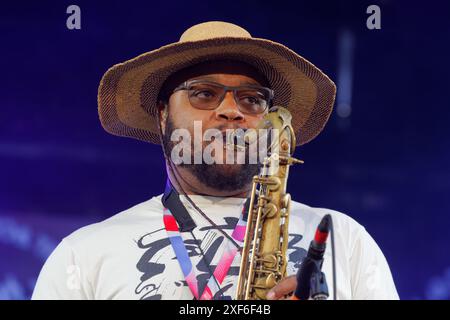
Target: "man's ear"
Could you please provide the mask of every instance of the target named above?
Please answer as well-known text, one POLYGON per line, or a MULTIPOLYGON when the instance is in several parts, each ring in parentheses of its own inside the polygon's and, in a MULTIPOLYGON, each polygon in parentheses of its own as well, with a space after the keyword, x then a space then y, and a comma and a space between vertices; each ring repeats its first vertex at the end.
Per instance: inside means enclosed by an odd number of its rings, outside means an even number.
POLYGON ((158 106, 158 110, 160 123, 161 129, 163 133, 165 132, 166 124, 168 113, 168 103, 162 100, 159 100, 157 106, 158 106))

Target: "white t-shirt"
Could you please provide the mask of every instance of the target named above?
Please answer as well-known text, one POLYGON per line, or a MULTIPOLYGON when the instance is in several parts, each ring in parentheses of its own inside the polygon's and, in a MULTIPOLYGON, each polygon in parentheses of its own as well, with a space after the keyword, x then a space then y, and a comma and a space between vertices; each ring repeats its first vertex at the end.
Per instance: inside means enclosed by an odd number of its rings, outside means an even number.
MULTIPOLYGON (((46 262, 39 276, 32 298, 41 299, 193 299, 193 295, 188 287, 165 230, 163 220, 163 206, 159 195, 111 217, 104 221, 81 228, 62 240, 46 262)), ((337 299, 399 299, 386 258, 373 239, 362 226, 345 214, 332 210, 312 207, 292 201, 289 225, 288 274, 296 274, 302 258, 305 256, 316 229, 322 217, 328 213, 332 215, 335 231, 337 299)), ((194 230, 194 239, 189 231, 181 233, 193 265, 196 269, 198 282, 204 284, 222 255, 227 239, 181 197, 197 226, 194 230), (211 267, 210 271, 199 261, 204 258, 197 246, 199 245, 211 267)), ((198 196, 189 196, 201 210, 221 228, 230 235, 242 211, 245 199, 198 196)), ((234 298, 241 256, 237 253, 228 273, 220 286, 220 294, 223 299, 234 298)), ((333 298, 333 288, 331 247, 328 241, 322 269, 326 276, 331 300, 333 298)))

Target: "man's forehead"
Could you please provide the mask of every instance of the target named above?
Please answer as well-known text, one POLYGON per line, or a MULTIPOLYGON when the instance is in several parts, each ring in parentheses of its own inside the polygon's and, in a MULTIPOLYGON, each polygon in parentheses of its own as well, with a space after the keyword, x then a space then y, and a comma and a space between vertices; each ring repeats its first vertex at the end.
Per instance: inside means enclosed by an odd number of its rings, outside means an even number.
POLYGON ((206 61, 183 69, 171 75, 164 84, 163 89, 166 93, 170 93, 173 89, 185 81, 195 78, 203 78, 213 80, 217 77, 218 74, 243 75, 251 79, 248 83, 253 82, 254 84, 258 84, 269 87, 269 84, 265 77, 254 67, 244 62, 232 60, 215 60, 213 61, 206 61))
POLYGON ((209 61, 186 68, 179 72, 179 77, 195 77, 206 76, 214 74, 224 74, 241 75, 246 76, 253 79, 258 82, 262 85, 266 85, 267 81, 263 75, 254 67, 246 63, 238 61, 228 60, 220 60, 218 61, 209 61))
POLYGON ((212 74, 208 73, 208 74, 196 76, 189 79, 187 80, 205 80, 224 84, 225 85, 239 86, 250 85, 263 85, 258 81, 252 77, 246 75, 232 73, 233 76, 237 75, 240 77, 235 77, 231 79, 226 77, 229 75, 220 73, 218 74, 212 74))

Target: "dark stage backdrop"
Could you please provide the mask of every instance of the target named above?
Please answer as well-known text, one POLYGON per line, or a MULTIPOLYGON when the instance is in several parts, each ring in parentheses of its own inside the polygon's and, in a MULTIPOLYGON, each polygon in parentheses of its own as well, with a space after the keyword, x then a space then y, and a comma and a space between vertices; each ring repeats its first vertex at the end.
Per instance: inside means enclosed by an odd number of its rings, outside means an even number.
POLYGON ((0 6, 1 59, 0 96, 0 299, 29 299, 42 264, 63 237, 85 225, 99 221, 163 192, 165 173, 160 147, 124 138, 114 137, 103 131, 98 120, 96 98, 100 78, 111 65, 177 40, 183 31, 192 25, 209 20, 223 20, 241 25, 254 36, 281 42, 307 58, 329 75, 339 86, 336 107, 325 130, 316 140, 298 149, 296 155, 305 160, 305 165, 292 169, 288 187, 294 199, 309 205, 330 208, 344 212, 363 224, 376 240, 389 261, 400 296, 404 299, 448 299, 450 295, 449 215, 450 207, 450 131, 449 127, 450 105, 450 5, 445 1, 291 1, 128 1, 3 1, 0 6), (67 7, 74 4, 81 8, 81 29, 70 30, 66 27, 67 7), (368 30, 366 9, 373 3, 381 8, 381 29, 368 30))

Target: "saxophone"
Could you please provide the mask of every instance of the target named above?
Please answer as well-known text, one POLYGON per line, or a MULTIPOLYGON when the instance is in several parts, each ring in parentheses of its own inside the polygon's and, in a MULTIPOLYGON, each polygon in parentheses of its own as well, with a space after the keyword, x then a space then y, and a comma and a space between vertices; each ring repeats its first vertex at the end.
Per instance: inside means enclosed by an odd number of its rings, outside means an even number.
POLYGON ((267 155, 262 164, 259 175, 253 177, 246 231, 241 256, 241 262, 235 298, 239 300, 254 300, 265 299, 268 291, 286 276, 287 260, 286 254, 288 245, 288 229, 291 197, 286 191, 289 168, 290 165, 304 162, 291 157, 295 149, 296 143, 295 133, 291 124, 291 113, 285 108, 277 106, 271 109, 257 128, 276 129, 270 132, 277 132, 270 142, 267 155))

